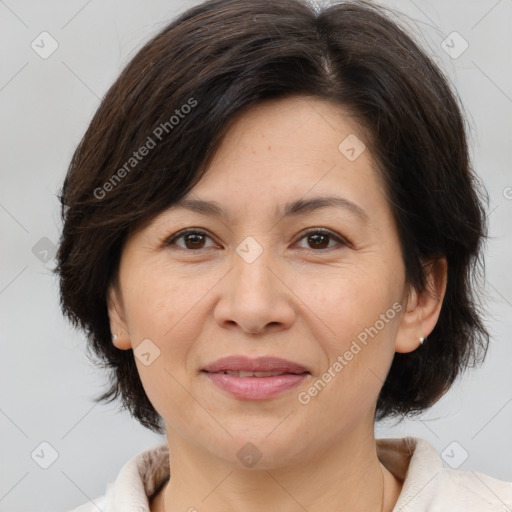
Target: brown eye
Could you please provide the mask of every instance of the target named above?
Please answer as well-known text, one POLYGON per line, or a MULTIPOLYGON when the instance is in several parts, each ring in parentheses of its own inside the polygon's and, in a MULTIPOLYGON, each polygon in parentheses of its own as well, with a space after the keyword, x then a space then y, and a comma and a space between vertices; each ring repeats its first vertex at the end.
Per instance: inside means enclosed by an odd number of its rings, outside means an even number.
POLYGON ((166 246, 175 245, 184 249, 191 250, 199 250, 205 248, 205 241, 210 238, 204 231, 193 229, 188 229, 177 234, 173 236, 168 240, 165 243, 166 246), (183 245, 175 243, 179 240, 183 240, 183 245))
POLYGON ((185 246, 190 249, 196 249, 203 248, 204 243, 205 239, 205 235, 198 233, 200 234, 194 233, 196 234, 192 233, 183 236, 183 240, 185 241, 185 246))
POLYGON ((330 241, 333 241, 344 246, 348 245, 344 239, 330 231, 316 229, 312 229, 302 236, 301 240, 306 239, 309 246, 305 249, 320 250, 327 249, 333 247, 332 244, 329 248, 330 241))
POLYGON ((325 233, 321 233, 319 234, 315 234, 307 235, 309 244, 312 244, 312 248, 317 249, 323 249, 327 247, 329 243, 329 235, 323 234, 325 233))

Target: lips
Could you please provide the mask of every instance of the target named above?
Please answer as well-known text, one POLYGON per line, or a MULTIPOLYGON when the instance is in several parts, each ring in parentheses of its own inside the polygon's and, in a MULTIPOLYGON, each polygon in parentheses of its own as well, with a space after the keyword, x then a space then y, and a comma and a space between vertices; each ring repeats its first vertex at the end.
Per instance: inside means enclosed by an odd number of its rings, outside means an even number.
POLYGON ((201 373, 219 389, 235 398, 243 400, 260 400, 271 399, 299 385, 311 375, 310 371, 305 367, 297 363, 283 359, 272 357, 251 358, 243 356, 233 356, 220 359, 206 366, 201 373))
POLYGON ((206 366, 203 370, 209 373, 225 373, 242 377, 252 377, 250 376, 262 377, 273 376, 265 374, 271 373, 274 375, 310 373, 307 368, 297 363, 284 359, 273 357, 250 358, 245 356, 232 356, 220 359, 206 366))
POLYGON ((290 372, 280 371, 270 371, 266 372, 260 371, 245 371, 234 371, 212 372, 215 373, 220 373, 234 376, 242 378, 251 377, 269 377, 288 374, 290 372))

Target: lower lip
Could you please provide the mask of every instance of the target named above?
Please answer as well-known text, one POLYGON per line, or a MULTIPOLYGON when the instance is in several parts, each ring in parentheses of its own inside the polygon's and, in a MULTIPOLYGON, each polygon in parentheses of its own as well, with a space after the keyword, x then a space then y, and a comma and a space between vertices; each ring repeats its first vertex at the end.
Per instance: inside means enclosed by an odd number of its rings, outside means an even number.
POLYGON ((228 392, 237 398, 252 400, 262 400, 272 398, 287 390, 297 387, 310 374, 286 374, 277 376, 263 377, 239 377, 222 373, 215 373, 203 372, 213 383, 221 389, 228 392))

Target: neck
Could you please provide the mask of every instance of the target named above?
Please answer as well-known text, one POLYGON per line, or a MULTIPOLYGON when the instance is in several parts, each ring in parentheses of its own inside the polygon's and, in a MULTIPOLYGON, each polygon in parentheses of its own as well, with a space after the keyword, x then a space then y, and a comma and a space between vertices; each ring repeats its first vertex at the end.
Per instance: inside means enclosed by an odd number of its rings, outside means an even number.
POLYGON ((369 435, 345 437, 312 458, 297 463, 266 469, 242 469, 217 458, 190 444, 177 435, 167 435, 172 473, 170 481, 151 506, 152 512, 165 512, 174 512, 188 510, 193 511, 207 508, 211 512, 266 512, 272 509, 278 509, 283 512, 318 512, 328 510, 336 510, 340 512, 351 512, 361 510, 372 512, 391 512, 400 492, 400 483, 378 460, 374 436, 372 431, 369 435))

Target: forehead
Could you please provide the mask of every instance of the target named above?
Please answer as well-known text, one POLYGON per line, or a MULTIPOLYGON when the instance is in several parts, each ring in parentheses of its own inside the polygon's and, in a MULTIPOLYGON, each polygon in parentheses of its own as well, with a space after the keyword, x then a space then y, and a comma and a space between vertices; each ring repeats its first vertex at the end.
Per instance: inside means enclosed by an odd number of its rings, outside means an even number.
POLYGON ((205 173, 197 184, 180 200, 164 210, 150 224, 156 227, 179 219, 202 218, 220 219, 227 226, 250 223, 254 227, 272 229, 279 221, 319 214, 355 221, 360 227, 385 225, 392 221, 391 206, 385 194, 383 179, 366 144, 365 133, 341 106, 322 100, 299 96, 268 101, 253 106, 235 118, 215 152, 205 173))
MULTIPOLYGON (((341 106, 322 100, 299 96, 268 101, 255 105, 241 114, 234 120, 215 153, 206 172, 189 195, 216 195, 225 203, 235 202, 237 198, 243 198, 245 202, 260 202, 273 198, 282 203, 301 198, 305 201, 313 197, 348 190, 357 195, 357 190, 367 195, 374 189, 383 190, 382 179, 366 143, 366 134, 341 106)), ((288 204, 281 208, 283 213, 297 208, 288 204)))

